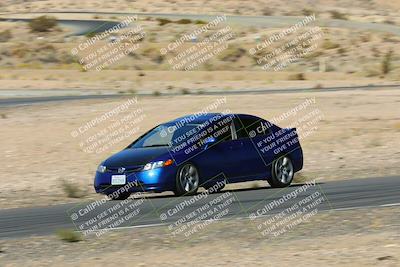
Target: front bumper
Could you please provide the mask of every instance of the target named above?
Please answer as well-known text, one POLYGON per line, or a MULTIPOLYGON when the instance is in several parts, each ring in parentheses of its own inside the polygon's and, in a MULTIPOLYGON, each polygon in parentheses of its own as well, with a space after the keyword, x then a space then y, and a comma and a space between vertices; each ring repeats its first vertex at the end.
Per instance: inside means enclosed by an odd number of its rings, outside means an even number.
MULTIPOLYGON (((126 183, 134 185, 129 187, 128 189, 130 193, 138 192, 157 191, 155 192, 169 191, 174 190, 175 186, 176 168, 173 166, 166 166, 168 167, 159 168, 151 170, 134 172, 130 173, 126 173, 126 183)), ((120 188, 126 185, 111 185, 111 175, 121 175, 120 173, 114 172, 108 172, 102 173, 96 172, 94 182, 94 186, 96 193, 106 194, 110 194, 116 191, 120 188)))

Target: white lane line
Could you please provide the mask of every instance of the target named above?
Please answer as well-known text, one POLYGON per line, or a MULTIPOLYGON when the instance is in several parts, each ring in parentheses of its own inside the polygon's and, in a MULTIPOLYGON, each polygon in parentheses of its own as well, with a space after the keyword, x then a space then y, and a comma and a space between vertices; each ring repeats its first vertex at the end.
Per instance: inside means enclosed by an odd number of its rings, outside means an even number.
MULTIPOLYGON (((143 228, 150 227, 163 226, 175 223, 173 222, 169 223, 161 223, 149 224, 141 225, 127 226, 119 227, 107 228, 95 230, 91 230, 90 232, 99 232, 105 229, 107 229, 107 231, 116 231, 126 229, 143 228)), ((373 206, 360 206, 344 208, 331 209, 321 210, 321 212, 332 211, 340 211, 353 210, 367 208, 374 208, 385 207, 400 206, 400 203, 392 203, 388 204, 385 204, 373 206)), ((249 216, 243 217, 239 217, 221 218, 213 220, 211 219, 203 220, 199 220, 198 223, 200 223, 210 221, 215 221, 236 220, 254 220, 260 218, 262 218, 272 216, 277 214, 265 214, 263 215, 258 215, 250 219, 249 216)), ((86 231, 76 231, 82 233, 86 231)))
MULTIPOLYGON (((95 233, 96 232, 100 232, 106 230, 108 233, 108 231, 119 230, 127 229, 140 228, 153 227, 157 226, 161 226, 168 225, 167 223, 156 223, 154 224, 137 225, 131 226, 116 227, 110 228, 104 228, 95 230, 91 230, 88 232, 92 233, 91 232, 95 233)), ((87 232, 87 230, 84 230, 80 231, 76 231, 82 233, 87 232)))
POLYGON ((382 207, 389 207, 396 206, 400 206, 400 203, 391 203, 393 204, 389 204, 379 205, 382 207))

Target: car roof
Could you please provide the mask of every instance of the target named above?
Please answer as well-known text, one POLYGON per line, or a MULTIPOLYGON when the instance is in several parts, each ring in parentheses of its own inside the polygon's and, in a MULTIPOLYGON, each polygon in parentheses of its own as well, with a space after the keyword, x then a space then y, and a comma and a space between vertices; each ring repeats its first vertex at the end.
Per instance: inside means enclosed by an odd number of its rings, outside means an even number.
POLYGON ((192 114, 180 117, 166 123, 190 122, 191 123, 202 123, 210 119, 215 116, 227 117, 232 115, 242 117, 252 117, 259 118, 257 117, 252 115, 244 114, 237 114, 233 113, 229 114, 217 113, 206 113, 202 114, 192 114))

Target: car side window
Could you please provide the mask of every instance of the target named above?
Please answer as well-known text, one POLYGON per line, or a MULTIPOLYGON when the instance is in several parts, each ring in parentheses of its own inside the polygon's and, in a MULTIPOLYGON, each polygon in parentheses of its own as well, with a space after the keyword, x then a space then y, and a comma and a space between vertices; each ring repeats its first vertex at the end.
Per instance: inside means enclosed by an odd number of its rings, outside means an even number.
POLYGON ((239 119, 240 118, 236 118, 234 121, 235 128, 236 132, 237 139, 247 138, 248 137, 248 133, 247 135, 244 125, 242 123, 239 119))
POLYGON ((244 138, 248 138, 249 136, 254 137, 258 135, 264 135, 268 134, 270 130, 267 126, 268 124, 263 120, 259 118, 255 117, 237 117, 235 120, 235 126, 238 140, 239 139, 244 138))
POLYGON ((230 122, 227 123, 222 125, 219 125, 219 127, 215 128, 215 131, 213 133, 214 136, 217 135, 216 140, 217 138, 217 142, 223 142, 232 140, 233 135, 232 134, 232 123, 230 122))

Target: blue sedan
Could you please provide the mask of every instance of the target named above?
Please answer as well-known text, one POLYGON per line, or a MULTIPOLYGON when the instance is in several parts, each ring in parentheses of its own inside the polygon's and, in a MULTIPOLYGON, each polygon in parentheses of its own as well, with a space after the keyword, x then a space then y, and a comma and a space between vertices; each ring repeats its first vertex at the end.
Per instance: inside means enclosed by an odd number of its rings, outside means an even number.
POLYGON ((302 169, 303 163, 303 155, 298 136, 295 128, 281 128, 274 124, 255 116, 243 114, 205 113, 190 115, 159 125, 145 133, 123 150, 111 156, 99 165, 95 177, 94 186, 97 193, 106 194, 112 199, 126 199, 134 192, 157 192, 172 191, 178 196, 196 194, 197 190, 201 187, 215 192, 221 190, 225 184, 257 180, 267 180, 272 187, 284 187, 289 186, 293 179, 294 173, 302 169))

